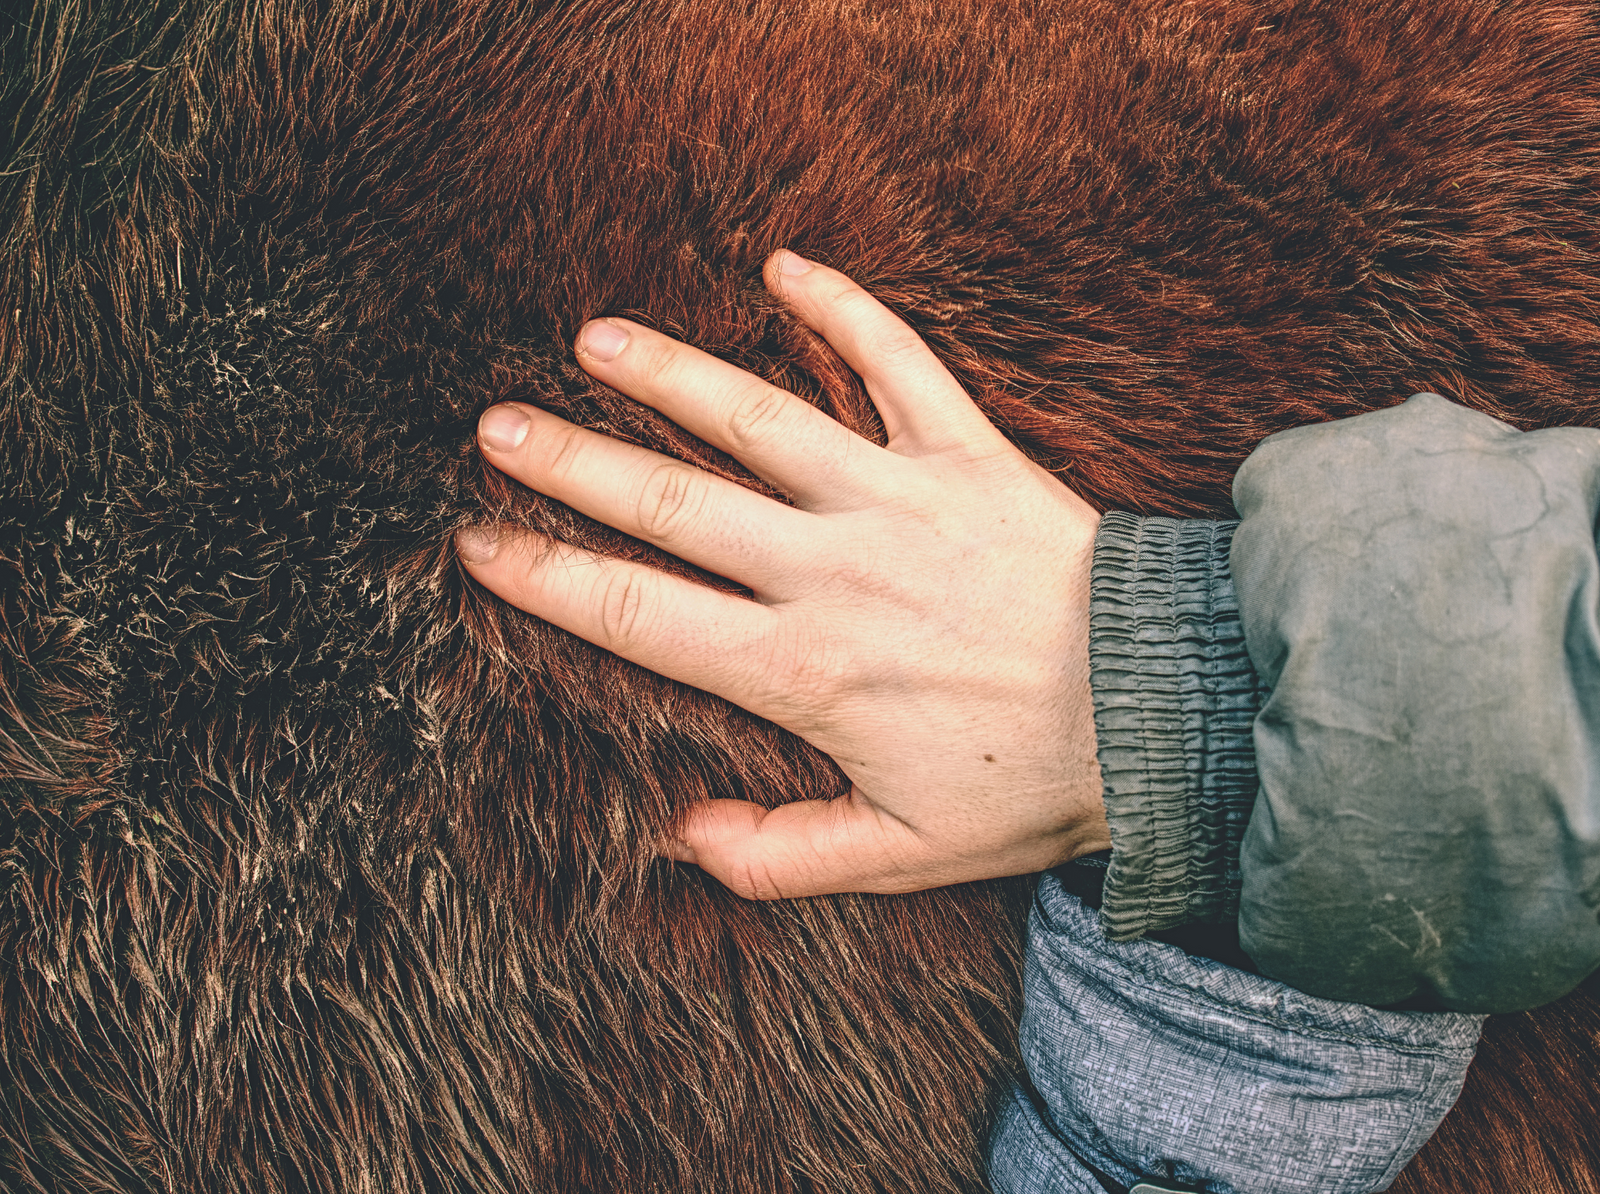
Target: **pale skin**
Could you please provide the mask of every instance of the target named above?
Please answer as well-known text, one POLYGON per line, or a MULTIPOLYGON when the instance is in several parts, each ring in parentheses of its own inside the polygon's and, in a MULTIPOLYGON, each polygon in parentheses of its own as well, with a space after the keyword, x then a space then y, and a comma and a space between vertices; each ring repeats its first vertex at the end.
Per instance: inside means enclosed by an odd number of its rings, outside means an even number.
POLYGON ((699 866, 745 898, 764 899, 850 891, 892 893, 1041 870, 1110 845, 1095 749, 1088 657, 1088 576, 1098 513, 1005 440, 911 329, 844 275, 781 250, 766 262, 766 283, 860 375, 889 433, 886 448, 859 437, 803 401, 727 363, 630 321, 610 317, 585 324, 576 341, 577 359, 589 373, 730 454, 792 499, 791 507, 676 460, 593 433, 526 404, 499 404, 479 421, 483 457, 518 482, 749 589, 749 599, 503 525, 473 528, 457 535, 459 557, 477 581, 508 602, 655 672, 719 695, 798 734, 835 760, 854 785, 846 796, 766 807, 742 801, 712 800, 689 811, 662 853, 699 866))

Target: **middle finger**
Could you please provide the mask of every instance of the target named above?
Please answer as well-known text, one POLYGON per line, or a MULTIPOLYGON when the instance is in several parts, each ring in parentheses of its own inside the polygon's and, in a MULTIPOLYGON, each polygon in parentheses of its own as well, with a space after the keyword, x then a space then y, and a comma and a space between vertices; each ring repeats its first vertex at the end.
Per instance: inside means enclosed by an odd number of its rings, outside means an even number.
POLYGON ((851 506, 872 493, 862 477, 872 455, 890 455, 801 399, 732 364, 631 321, 610 317, 586 323, 577 340, 578 362, 597 379, 654 408, 705 441, 729 453, 757 474, 789 494, 800 508, 817 511, 851 506))

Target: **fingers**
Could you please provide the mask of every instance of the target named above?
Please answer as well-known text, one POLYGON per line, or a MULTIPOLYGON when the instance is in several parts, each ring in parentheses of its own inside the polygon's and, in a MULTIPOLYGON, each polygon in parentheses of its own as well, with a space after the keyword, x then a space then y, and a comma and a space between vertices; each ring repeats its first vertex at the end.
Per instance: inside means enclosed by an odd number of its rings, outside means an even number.
POLYGON ((676 840, 663 845, 662 852, 676 861, 696 864, 744 899, 761 900, 850 892, 893 894, 1049 869, 1066 859, 1108 846, 1109 833, 1095 836, 1076 823, 1031 835, 999 848, 972 827, 949 829, 938 842, 854 792, 830 801, 798 801, 769 809, 752 802, 713 799, 693 808, 678 828, 676 840), (974 851, 951 842, 980 843, 974 851))
POLYGON ((891 451, 917 456, 1004 442, 1003 438, 921 339, 911 328, 845 275, 784 250, 770 257, 765 268, 769 288, 789 301, 798 315, 838 351, 848 365, 861 377, 887 428, 891 451))
POLYGON ((479 421, 479 441, 490 462, 522 483, 629 535, 648 541, 686 560, 761 591, 767 590, 777 571, 776 560, 801 554, 797 544, 810 516, 672 458, 592 432, 531 406, 507 403, 490 408, 479 421))
POLYGON ((745 801, 711 800, 693 809, 678 830, 680 841, 667 849, 676 860, 695 863, 745 899, 763 900, 851 891, 889 893, 909 891, 961 880, 957 878, 928 878, 935 863, 930 850, 911 827, 852 795, 829 801, 799 801, 770 809, 745 801))
POLYGON ((882 451, 807 403, 726 362, 645 327, 620 318, 593 320, 581 330, 576 347, 579 363, 596 378, 659 411, 700 438, 729 453, 760 476, 786 491, 805 510, 852 501, 858 456, 882 451))
POLYGON ((696 864, 744 899, 761 900, 850 892, 895 894, 972 881, 1042 871, 1088 852, 1109 848, 1110 841, 1098 800, 1099 817, 1069 817, 1049 829, 1037 826, 998 845, 986 826, 956 822, 926 832, 876 806, 855 788, 848 796, 826 801, 798 801, 769 809, 749 801, 711 800, 692 808, 678 828, 675 840, 662 844, 661 852, 676 861, 696 864))
POLYGON ((644 566, 585 551, 539 535, 505 526, 469 528, 456 536, 459 557, 475 579, 507 602, 657 673, 722 696, 748 708, 759 677, 740 665, 760 654, 759 645, 771 632, 776 613, 762 605, 644 566))

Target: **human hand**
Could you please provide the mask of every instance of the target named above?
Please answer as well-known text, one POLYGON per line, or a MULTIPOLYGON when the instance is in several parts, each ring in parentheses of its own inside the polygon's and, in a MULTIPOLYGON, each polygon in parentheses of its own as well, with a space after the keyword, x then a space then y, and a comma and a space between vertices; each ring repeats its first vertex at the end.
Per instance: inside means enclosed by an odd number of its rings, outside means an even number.
POLYGON ((1098 513, 1007 442, 911 329, 842 274, 781 251, 766 262, 766 282, 861 375, 889 433, 886 449, 856 435, 805 402, 709 355, 624 319, 593 320, 579 332, 577 358, 592 376, 656 409, 790 495, 791 507, 666 456, 612 440, 525 404, 501 404, 483 414, 478 435, 486 460, 525 485, 751 590, 753 600, 506 526, 463 530, 457 550, 473 577, 510 603, 656 672, 719 695, 796 733, 834 758, 854 785, 846 796, 777 806, 716 799, 691 810, 664 851, 699 865, 744 897, 761 899, 849 891, 899 892, 1043 869, 1109 845, 1095 748, 1088 660, 1088 575, 1098 513))

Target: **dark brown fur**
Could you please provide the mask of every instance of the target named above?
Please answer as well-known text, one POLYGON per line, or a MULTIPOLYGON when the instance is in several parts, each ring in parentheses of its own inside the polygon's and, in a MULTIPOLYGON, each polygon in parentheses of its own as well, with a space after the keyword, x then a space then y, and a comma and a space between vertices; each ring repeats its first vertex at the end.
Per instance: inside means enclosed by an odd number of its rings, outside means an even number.
MULTIPOLYGON (((1437 389, 1524 426, 1600 422, 1600 17, 1594 5, 1530 0, 1051 3, 654 0, 533 4, 483 0, 14 0, 0 9, 0 427, 7 449, 0 513, 0 1185, 15 1191, 977 1191, 987 1097, 1010 1072, 1023 880, 919 895, 747 905, 690 870, 652 862, 648 845, 689 803, 714 794, 782 801, 839 790, 832 765, 770 725, 632 668, 500 605, 466 583, 448 548, 450 531, 490 510, 593 546, 651 553, 485 472, 471 447, 474 418, 493 400, 515 396, 742 477, 742 471, 576 369, 566 344, 586 316, 625 312, 765 374, 870 436, 880 429, 859 384, 760 287, 761 259, 784 244, 849 272, 911 320, 1016 442, 1094 502, 1153 512, 1226 511, 1230 473, 1263 434, 1437 389)), ((1593 994, 1496 1025, 1463 1105, 1405 1178, 1406 1190, 1595 1190, 1596 1022, 1593 994), (1538 1185, 1516 1185, 1528 1150, 1552 1159, 1538 1185), (1519 1068, 1542 1047, 1563 1061, 1527 1082, 1519 1068)))

